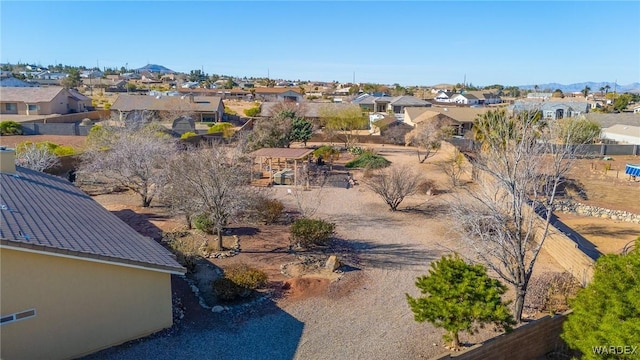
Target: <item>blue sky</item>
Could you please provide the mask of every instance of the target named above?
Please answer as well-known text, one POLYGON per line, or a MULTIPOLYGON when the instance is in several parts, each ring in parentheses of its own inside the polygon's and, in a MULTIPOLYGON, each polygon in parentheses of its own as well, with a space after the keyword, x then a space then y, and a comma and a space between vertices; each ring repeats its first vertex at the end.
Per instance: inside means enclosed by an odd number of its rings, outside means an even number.
POLYGON ((214 1, 183 2, 167 1, 143 2, 58 1, 38 2, 1 0, 0 5, 0 61, 15 63, 19 61, 47 65, 57 63, 76 65, 138 68, 148 63, 160 64, 177 71, 204 69, 206 73, 307 80, 352 81, 354 72, 356 81, 408 85, 428 85, 466 81, 475 85, 519 85, 555 82, 565 84, 588 81, 605 81, 626 84, 640 81, 640 1, 609 2, 581 1, 560 2, 512 1, 489 2, 435 1, 388 2, 382 1, 284 1, 280 2, 214 1))

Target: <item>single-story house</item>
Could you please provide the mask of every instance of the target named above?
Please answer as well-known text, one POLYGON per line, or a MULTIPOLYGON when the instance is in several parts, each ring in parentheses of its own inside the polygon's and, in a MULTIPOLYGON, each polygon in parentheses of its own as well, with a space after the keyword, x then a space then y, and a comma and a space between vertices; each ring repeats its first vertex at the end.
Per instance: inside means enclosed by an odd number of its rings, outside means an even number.
POLYGON ((516 100, 511 108, 512 112, 529 111, 541 111, 544 119, 556 120, 568 117, 572 117, 587 114, 591 106, 586 100, 567 100, 559 98, 550 98, 542 101, 534 100, 516 100))
POLYGON ((622 144, 631 144, 640 145, 640 126, 635 126, 627 125, 617 124, 612 126, 601 130, 601 138, 615 141, 622 144))
POLYGON ((185 270, 175 259, 171 253, 153 239, 142 236, 113 214, 65 179, 14 165, 15 153, 12 149, 0 148, 0 180, 3 190, 0 194, 0 359, 63 359, 76 358, 150 334, 172 326, 173 322, 171 274, 184 274, 185 270))
POLYGON ((446 103, 451 102, 451 98, 457 94, 453 93, 455 92, 439 90, 434 98, 435 102, 444 102, 446 103))
POLYGON ((31 82, 27 82, 16 78, 11 76, 9 77, 4 77, 0 78, 0 87, 35 87, 39 86, 39 84, 31 82))
POLYGON ((445 115, 449 118, 461 124, 454 132, 455 135, 464 135, 467 131, 471 130, 474 120, 479 116, 492 109, 485 107, 473 108, 469 107, 443 106, 434 106, 429 108, 409 108, 405 109, 405 122, 406 122, 412 125, 417 124, 427 119, 431 118, 435 115, 434 113, 445 115))
POLYGON ((121 92, 126 91, 125 86, 127 82, 121 79, 99 78, 82 78, 82 85, 88 88, 92 88, 96 89, 100 88, 105 89, 106 92, 121 92))
POLYGON ((451 96, 449 102, 454 103, 469 105, 481 105, 498 104, 502 102, 501 97, 491 92, 483 91, 465 91, 461 93, 451 96))
POLYGON ((156 96, 142 95, 120 94, 111 106, 111 110, 115 111, 121 121, 138 119, 139 120, 147 121, 163 119, 172 121, 181 116, 191 116, 195 121, 206 122, 217 122, 222 121, 224 113, 224 105, 220 97, 210 96, 194 96, 190 95, 176 96, 156 96))
POLYGON ((633 106, 632 110, 634 114, 640 114, 640 105, 638 105, 634 107, 633 106))
POLYGON ((436 128, 441 128, 445 126, 450 126, 452 129, 452 135, 457 135, 462 136, 466 130, 471 128, 471 122, 463 122, 450 117, 449 114, 432 110, 433 108, 426 109, 422 108, 407 108, 405 111, 405 123, 417 129, 423 126, 432 125, 436 128))
POLYGON ((85 112, 91 105, 91 99, 72 89, 67 89, 60 87, 0 87, 0 114, 32 115, 66 114, 70 113, 85 112))
POLYGON ((409 95, 397 96, 393 97, 389 96, 375 96, 367 94, 363 94, 352 101, 352 103, 359 105, 364 111, 394 114, 400 121, 404 121, 404 109, 408 107, 429 107, 433 104, 429 102, 409 95))
POLYGON ((275 102, 284 101, 299 102, 303 100, 303 95, 298 91, 291 88, 277 88, 259 87, 255 87, 257 88, 250 90, 256 100, 267 102, 275 102))
POLYGON ((406 123, 399 121, 395 116, 389 115, 385 115, 382 119, 375 121, 371 123, 371 135, 377 135, 384 136, 389 134, 392 132, 396 132, 396 138, 400 139, 404 139, 406 134, 410 132, 414 128, 406 123))
POLYGON ((197 88, 191 89, 179 88, 175 90, 184 95, 205 96, 215 96, 225 100, 228 99, 241 99, 249 100, 252 96, 250 91, 239 89, 222 89, 224 88, 215 89, 197 88))

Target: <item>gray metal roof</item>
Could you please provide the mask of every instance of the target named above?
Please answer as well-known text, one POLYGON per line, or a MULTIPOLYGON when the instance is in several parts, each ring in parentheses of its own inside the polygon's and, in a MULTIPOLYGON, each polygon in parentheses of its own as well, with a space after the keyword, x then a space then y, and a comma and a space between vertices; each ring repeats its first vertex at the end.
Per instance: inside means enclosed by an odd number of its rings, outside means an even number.
POLYGON ((141 235, 72 184, 64 179, 18 166, 16 174, 0 173, 0 245, 9 246, 103 261, 177 273, 184 273, 185 269, 177 262, 169 251, 152 239, 141 235))
POLYGON ((405 96, 399 96, 391 98, 390 104, 396 106, 427 106, 431 105, 431 103, 424 100, 419 99, 413 96, 407 95, 403 95, 405 96))
POLYGON ((52 86, 50 87, 4 87, 0 89, 0 99, 4 102, 22 102, 29 103, 50 102, 62 91, 66 90, 62 87, 58 87, 52 86))

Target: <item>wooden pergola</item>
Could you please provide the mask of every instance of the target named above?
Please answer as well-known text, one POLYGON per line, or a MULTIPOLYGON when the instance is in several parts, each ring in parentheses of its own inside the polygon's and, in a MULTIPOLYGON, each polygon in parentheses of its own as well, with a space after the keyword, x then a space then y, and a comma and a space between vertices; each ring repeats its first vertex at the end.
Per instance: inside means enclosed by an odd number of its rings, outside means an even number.
POLYGON ((313 149, 299 148, 263 148, 253 152, 250 154, 254 159, 254 165, 257 163, 263 179, 268 172, 269 184, 272 184, 274 180, 274 173, 287 169, 287 164, 289 164, 293 161, 294 182, 293 185, 297 186, 298 163, 309 159, 309 156, 313 153, 313 149))

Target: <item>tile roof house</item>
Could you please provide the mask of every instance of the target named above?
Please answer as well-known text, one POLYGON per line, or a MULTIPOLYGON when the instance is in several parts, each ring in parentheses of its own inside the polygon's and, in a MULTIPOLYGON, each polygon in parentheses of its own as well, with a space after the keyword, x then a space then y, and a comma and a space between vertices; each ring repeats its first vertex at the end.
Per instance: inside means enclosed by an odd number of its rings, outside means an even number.
POLYGON ((78 357, 159 331, 172 325, 172 307, 171 274, 184 274, 185 270, 166 249, 152 239, 142 236, 67 180, 14 165, 15 154, 12 149, 0 148, 0 277, 0 357, 4 359, 61 359, 78 357))
POLYGON ((91 99, 72 89, 68 89, 53 86, 51 87, 0 87, 0 114, 33 115, 68 114, 68 113, 85 112, 91 105, 91 99))
POLYGON ((463 135, 472 128, 472 126, 474 119, 492 109, 485 107, 476 108, 466 107, 433 106, 429 108, 405 108, 405 122, 412 124, 418 124, 428 119, 433 119, 438 114, 444 115, 449 119, 456 122, 450 124, 457 126, 455 133, 457 135, 463 135))
POLYGON ((206 122, 217 122, 222 121, 224 113, 224 105, 220 97, 210 96, 194 96, 190 95, 176 96, 158 96, 140 95, 120 94, 111 106, 111 110, 115 111, 121 121, 137 119, 148 121, 155 119, 169 117, 173 120, 181 116, 191 116, 195 121, 206 122))
MULTIPOLYGON (((320 119, 325 108, 326 109, 337 110, 349 108, 354 105, 345 103, 311 102, 301 102, 297 104, 303 110, 303 116, 307 119, 311 121, 316 121, 320 119)), ((273 116, 273 109, 279 104, 275 102, 266 102, 261 104, 261 113, 257 116, 264 117, 269 117, 273 116)))

